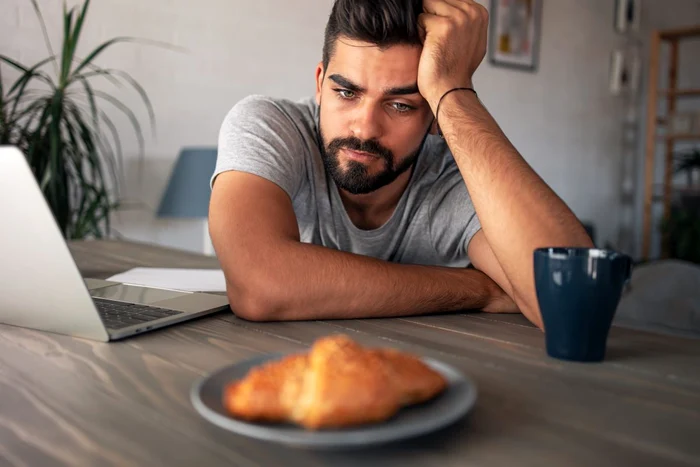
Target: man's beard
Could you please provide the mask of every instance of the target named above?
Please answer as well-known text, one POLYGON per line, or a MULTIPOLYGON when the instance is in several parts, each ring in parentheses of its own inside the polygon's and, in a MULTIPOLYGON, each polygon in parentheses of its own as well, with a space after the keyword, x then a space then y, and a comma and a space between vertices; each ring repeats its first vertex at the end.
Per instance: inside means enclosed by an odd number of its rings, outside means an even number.
POLYGON ((416 150, 396 165, 394 161, 393 153, 374 139, 363 141, 356 137, 336 138, 326 145, 319 123, 319 129, 321 141, 321 153, 324 165, 327 171, 332 177, 338 187, 352 194, 365 194, 370 193, 392 182, 413 166, 421 151, 428 134, 427 133, 416 150), (338 155, 343 148, 370 154, 376 157, 383 163, 384 167, 377 174, 370 174, 367 167, 362 163, 351 160, 346 161, 346 167, 343 171, 338 155))

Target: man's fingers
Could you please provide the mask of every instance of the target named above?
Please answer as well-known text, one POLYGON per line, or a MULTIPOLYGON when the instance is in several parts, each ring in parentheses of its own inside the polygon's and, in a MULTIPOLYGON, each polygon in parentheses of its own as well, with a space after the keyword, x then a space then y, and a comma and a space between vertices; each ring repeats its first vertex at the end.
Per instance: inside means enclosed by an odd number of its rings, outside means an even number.
POLYGON ((484 18, 488 18, 488 10, 480 4, 473 0, 441 0, 446 3, 447 3, 465 13, 470 17, 474 19, 480 17, 484 18))
POLYGON ((463 12, 456 4, 452 4, 444 0, 423 0, 423 10, 427 13, 437 16, 448 17, 452 17, 459 14, 462 14, 463 12))
POLYGON ((461 25, 472 21, 482 19, 487 22, 488 18, 488 11, 482 6, 472 0, 423 0, 423 10, 427 13, 436 16, 453 19, 456 23, 461 25))
POLYGON ((430 13, 421 13, 418 18, 418 23, 421 28, 427 33, 428 31, 435 32, 444 30, 444 28, 449 27, 449 18, 442 16, 435 15, 430 13))

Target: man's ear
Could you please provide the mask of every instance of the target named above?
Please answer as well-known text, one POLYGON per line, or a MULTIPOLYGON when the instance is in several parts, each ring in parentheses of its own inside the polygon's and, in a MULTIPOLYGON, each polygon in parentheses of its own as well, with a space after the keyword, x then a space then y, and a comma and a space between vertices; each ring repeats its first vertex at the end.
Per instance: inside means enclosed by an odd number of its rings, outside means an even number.
POLYGON ((320 105, 321 99, 321 92, 323 84, 325 73, 323 66, 323 62, 319 62, 316 69, 316 73, 315 77, 316 81, 316 94, 315 96, 317 105, 320 105))

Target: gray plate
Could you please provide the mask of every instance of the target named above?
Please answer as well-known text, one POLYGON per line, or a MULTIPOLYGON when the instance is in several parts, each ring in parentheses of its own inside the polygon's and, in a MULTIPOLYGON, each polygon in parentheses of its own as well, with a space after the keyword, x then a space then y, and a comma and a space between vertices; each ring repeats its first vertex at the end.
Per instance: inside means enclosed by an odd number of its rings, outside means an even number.
POLYGON ((281 354, 261 356, 225 367, 197 381, 192 387, 190 396, 194 407, 205 419, 224 429, 253 438, 286 444, 321 449, 332 449, 356 447, 380 444, 423 435, 449 425, 464 416, 473 406, 477 397, 477 391, 474 383, 451 366, 429 358, 422 359, 426 364, 443 375, 448 381, 448 387, 443 393, 427 403, 404 408, 394 417, 383 423, 363 425, 346 429, 312 431, 290 424, 252 423, 234 418, 228 414, 222 403, 223 390, 231 381, 243 378, 251 368, 264 362, 281 358, 281 354))

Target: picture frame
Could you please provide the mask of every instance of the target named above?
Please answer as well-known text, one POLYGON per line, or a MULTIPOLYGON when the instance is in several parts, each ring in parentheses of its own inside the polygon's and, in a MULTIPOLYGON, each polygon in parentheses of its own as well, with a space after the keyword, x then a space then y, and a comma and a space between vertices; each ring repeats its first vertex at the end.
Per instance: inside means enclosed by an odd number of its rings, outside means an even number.
POLYGON ((641 8, 641 0, 615 0, 615 6, 614 25, 615 29, 618 33, 625 34, 629 32, 638 32, 640 28, 641 8))
POLYGON ((541 35, 541 20, 543 0, 490 0, 490 7, 489 44, 488 48, 489 62, 493 65, 533 72, 537 71, 538 66, 541 35))
POLYGON ((617 49, 612 51, 610 65, 610 81, 609 86, 611 94, 616 96, 621 95, 628 95, 637 93, 640 89, 642 66, 641 51, 636 47, 631 47, 617 49))

